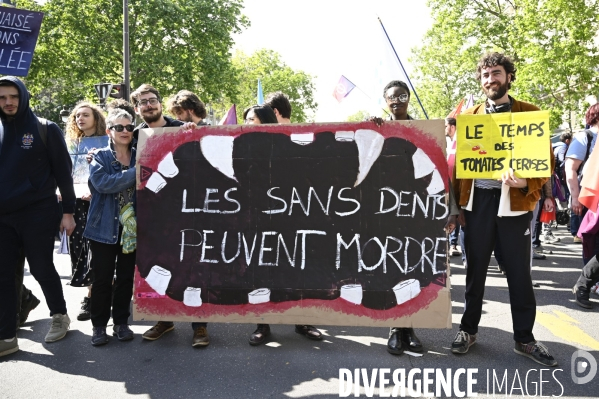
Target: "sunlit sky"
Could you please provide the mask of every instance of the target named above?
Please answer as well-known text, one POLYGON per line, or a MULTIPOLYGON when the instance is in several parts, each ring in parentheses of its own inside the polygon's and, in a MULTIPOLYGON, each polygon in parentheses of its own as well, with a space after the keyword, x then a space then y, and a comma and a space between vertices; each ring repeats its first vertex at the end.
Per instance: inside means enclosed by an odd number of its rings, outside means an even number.
MULTIPOLYGON (((359 110, 377 111, 376 103, 386 82, 375 88, 372 80, 377 65, 382 59, 383 38, 377 16, 380 17, 403 64, 409 75, 412 69, 409 61, 412 47, 419 46, 423 36, 432 23, 429 10, 423 0, 309 0, 297 1, 285 0, 277 2, 266 0, 244 0, 245 7, 243 13, 251 20, 251 26, 235 37, 235 47, 249 54, 261 48, 271 49, 279 53, 286 64, 295 70, 301 70, 315 77, 315 99, 318 104, 315 122, 342 121, 359 110), (358 86, 339 104, 332 94, 341 75, 345 76, 358 86)), ((270 89, 263 87, 265 95, 270 89)), ((396 78, 404 80, 399 74, 396 78)))

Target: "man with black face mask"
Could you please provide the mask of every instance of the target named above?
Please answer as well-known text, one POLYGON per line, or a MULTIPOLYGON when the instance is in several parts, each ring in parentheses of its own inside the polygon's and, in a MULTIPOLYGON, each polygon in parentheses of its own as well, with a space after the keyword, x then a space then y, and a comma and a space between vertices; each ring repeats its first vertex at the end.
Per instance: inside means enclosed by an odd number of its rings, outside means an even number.
POLYGON ((2 257, 0 264, 0 357, 19 350, 16 336, 17 288, 14 275, 18 267, 22 267, 22 250, 28 261, 31 273, 41 286, 52 318, 51 328, 45 338, 45 342, 54 342, 63 338, 70 326, 60 278, 53 264, 53 252, 56 227, 60 224, 60 230, 70 235, 75 227, 74 215, 75 197, 72 176, 72 164, 61 129, 53 122, 46 122, 46 129, 40 128, 40 122, 29 106, 29 94, 23 82, 13 77, 1 77, 0 82, 0 251, 2 257), (62 196, 64 214, 60 216, 56 193, 57 185, 62 196))
MULTIPOLYGON (((453 179, 454 192, 461 208, 459 219, 460 225, 467 226, 464 238, 467 262, 465 304, 459 330, 452 344, 452 353, 465 354, 476 341, 479 324, 481 317, 486 276, 491 254, 497 240, 503 249, 510 299, 515 345, 514 352, 546 366, 557 366, 557 362, 543 344, 537 342, 532 333, 536 312, 536 304, 530 272, 531 246, 530 224, 532 213, 540 197, 542 187, 548 178, 518 178, 511 168, 500 180, 484 179, 453 179)), ((476 75, 487 98, 485 102, 466 110, 464 114, 487 114, 501 112, 515 112, 538 111, 538 107, 515 99, 507 94, 515 77, 516 70, 511 59, 501 53, 491 53, 484 56, 478 63, 476 75)))

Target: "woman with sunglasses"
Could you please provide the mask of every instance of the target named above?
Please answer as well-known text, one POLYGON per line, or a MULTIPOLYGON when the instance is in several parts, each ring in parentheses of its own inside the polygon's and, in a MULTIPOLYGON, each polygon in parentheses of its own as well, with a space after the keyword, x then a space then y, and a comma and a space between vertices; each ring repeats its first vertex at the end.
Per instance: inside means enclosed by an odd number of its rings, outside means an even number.
MULTIPOLYGON (((69 239, 72 274, 70 285, 74 287, 88 287, 88 293, 81 303, 81 309, 77 317, 78 321, 85 321, 90 319, 90 313, 91 285, 93 281, 93 275, 88 263, 89 241, 82 235, 85 229, 91 196, 88 192, 76 199, 76 204, 74 217, 77 225, 69 239)), ((66 136, 74 145, 79 146, 80 140, 87 137, 106 136, 106 126, 104 116, 98 107, 87 101, 82 101, 75 106, 70 115, 66 124, 66 136)))
POLYGON ((114 323, 113 334, 120 341, 127 341, 133 339, 133 333, 127 323, 130 314, 129 310, 132 293, 135 261, 136 228, 135 215, 135 144, 133 134, 134 127, 131 115, 121 109, 115 109, 109 113, 106 121, 107 127, 106 131, 110 138, 109 146, 95 151, 90 166, 89 185, 92 195, 84 236, 89 239, 92 254, 91 267, 94 271, 94 282, 92 288, 91 318, 93 327, 92 345, 97 346, 108 343, 106 328, 111 315, 114 323), (113 282, 116 269, 116 278, 113 282))

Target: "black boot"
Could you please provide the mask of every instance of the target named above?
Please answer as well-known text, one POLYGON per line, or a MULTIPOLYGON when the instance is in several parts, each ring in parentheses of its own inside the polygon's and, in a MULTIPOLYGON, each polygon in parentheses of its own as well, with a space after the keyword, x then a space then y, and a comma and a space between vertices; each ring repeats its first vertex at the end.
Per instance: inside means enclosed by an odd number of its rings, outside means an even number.
POLYGON ((84 297, 83 301, 81 303, 81 309, 77 317, 77 320, 82 321, 90 320, 91 318, 91 312, 90 314, 91 306, 91 298, 87 297, 84 297))

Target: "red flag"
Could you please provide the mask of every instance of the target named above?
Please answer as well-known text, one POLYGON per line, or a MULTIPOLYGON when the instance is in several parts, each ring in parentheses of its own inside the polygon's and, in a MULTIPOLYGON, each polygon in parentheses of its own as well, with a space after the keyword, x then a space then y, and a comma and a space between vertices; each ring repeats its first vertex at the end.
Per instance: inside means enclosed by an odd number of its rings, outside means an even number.
POLYGON ((456 118, 456 116, 460 114, 463 106, 464 104, 464 98, 462 98, 460 102, 454 110, 449 113, 447 117, 450 118, 456 118))
POLYGON ((336 101, 341 102, 355 87, 355 85, 345 77, 342 75, 339 80, 338 84, 337 84, 333 93, 333 96, 338 100, 336 101))
POLYGON ((230 109, 229 109, 227 113, 221 120, 218 124, 219 125, 230 125, 237 124, 236 106, 234 103, 230 109))

